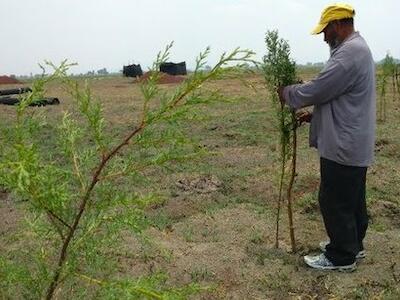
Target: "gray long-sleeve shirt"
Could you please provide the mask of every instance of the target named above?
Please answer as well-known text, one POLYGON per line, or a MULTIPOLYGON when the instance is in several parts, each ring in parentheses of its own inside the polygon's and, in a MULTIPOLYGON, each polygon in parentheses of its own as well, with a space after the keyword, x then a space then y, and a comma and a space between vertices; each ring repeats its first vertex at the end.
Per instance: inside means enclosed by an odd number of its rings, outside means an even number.
POLYGON ((344 165, 365 167, 372 164, 374 157, 375 132, 376 114, 375 65, 369 47, 359 33, 355 32, 345 40, 336 48, 331 51, 331 56, 326 65, 316 78, 308 83, 288 86, 283 91, 283 96, 287 104, 294 109, 314 105, 313 115, 310 128, 310 146, 317 148, 320 156, 344 165))

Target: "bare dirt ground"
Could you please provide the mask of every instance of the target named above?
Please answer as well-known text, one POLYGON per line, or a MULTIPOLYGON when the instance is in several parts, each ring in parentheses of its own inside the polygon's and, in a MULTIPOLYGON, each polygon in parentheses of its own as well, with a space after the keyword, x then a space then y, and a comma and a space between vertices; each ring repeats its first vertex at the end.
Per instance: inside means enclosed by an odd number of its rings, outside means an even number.
MULTIPOLYGON (((116 276, 140 277, 162 271, 169 275, 168 283, 177 287, 194 281, 209 289, 193 297, 195 299, 400 299, 400 130, 398 125, 400 101, 390 101, 389 118, 385 123, 378 122, 376 149, 376 163, 368 171, 368 208, 371 219, 366 239, 367 258, 359 261, 357 270, 352 273, 326 272, 309 269, 303 263, 302 256, 311 252, 318 253, 318 244, 325 236, 316 198, 319 183, 318 156, 307 144, 307 126, 300 129, 298 174, 295 186, 295 215, 296 237, 299 249, 298 253, 291 253, 286 218, 283 214, 280 249, 274 249, 277 163, 277 133, 272 123, 273 115, 272 108, 263 87, 261 78, 254 77, 249 79, 258 91, 243 87, 238 80, 221 80, 210 83, 207 87, 220 89, 225 95, 241 98, 233 104, 223 103, 204 108, 205 119, 187 124, 188 133, 196 135, 212 154, 202 159, 188 162, 152 177, 150 191, 154 189, 162 193, 166 200, 164 204, 147 210, 147 215, 152 224, 144 233, 152 242, 145 244, 130 232, 123 233, 120 245, 111 250, 110 258, 118 261, 116 276)), ((109 127, 118 134, 133 123, 139 112, 140 102, 138 86, 125 78, 104 78, 90 81, 95 95, 101 98, 109 127)), ((0 251, 12 246, 12 236, 17 233, 24 215, 24 203, 15 203, 11 195, 0 190, 0 251)), ((38 108, 56 121, 64 110, 73 110, 73 103, 65 91, 55 85, 50 87, 47 95, 60 97, 61 105, 38 108)), ((13 107, 0 107, 0 114, 5 122, 14 118, 13 107)), ((166 85, 162 89, 172 89, 174 85, 166 85)))

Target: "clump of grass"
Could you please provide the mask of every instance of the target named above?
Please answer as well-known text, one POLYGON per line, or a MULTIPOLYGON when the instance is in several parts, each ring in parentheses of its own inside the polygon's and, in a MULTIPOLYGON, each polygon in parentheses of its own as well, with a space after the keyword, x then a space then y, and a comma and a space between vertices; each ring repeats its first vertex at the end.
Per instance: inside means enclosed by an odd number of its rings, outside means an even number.
POLYGON ((266 274, 265 277, 259 279, 258 281, 260 286, 259 287, 260 290, 265 291, 263 290, 270 291, 279 292, 280 296, 287 295, 292 289, 293 288, 288 274, 282 270, 279 270, 279 271, 272 274, 266 274))
POLYGON ((215 274, 206 266, 198 266, 194 268, 193 268, 190 273, 191 279, 195 282, 207 281, 211 281, 215 276, 215 274))
POLYGON ((261 230, 253 228, 250 234, 250 242, 254 244, 262 244, 264 240, 263 233, 261 230))

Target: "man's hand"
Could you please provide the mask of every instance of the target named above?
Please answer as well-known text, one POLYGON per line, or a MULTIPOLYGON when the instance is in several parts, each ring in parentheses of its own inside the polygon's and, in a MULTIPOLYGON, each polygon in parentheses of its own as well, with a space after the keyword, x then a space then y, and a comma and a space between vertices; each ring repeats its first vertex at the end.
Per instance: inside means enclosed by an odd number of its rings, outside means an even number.
POLYGON ((285 87, 281 86, 279 87, 278 87, 277 91, 279 98, 280 101, 283 106, 285 104, 285 100, 283 96, 283 92, 284 88, 285 87))
POLYGON ((300 126, 304 123, 310 123, 312 118, 312 113, 308 111, 303 110, 296 113, 296 117, 298 124, 298 126, 300 126))

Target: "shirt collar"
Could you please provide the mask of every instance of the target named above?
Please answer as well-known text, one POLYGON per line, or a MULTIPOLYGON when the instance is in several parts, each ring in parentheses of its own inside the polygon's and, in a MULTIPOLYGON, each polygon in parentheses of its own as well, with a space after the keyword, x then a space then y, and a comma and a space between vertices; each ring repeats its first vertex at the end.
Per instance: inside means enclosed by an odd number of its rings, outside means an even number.
POLYGON ((330 54, 331 56, 335 54, 343 45, 352 40, 360 35, 358 31, 355 31, 351 34, 343 41, 336 47, 332 49, 330 49, 330 54))

